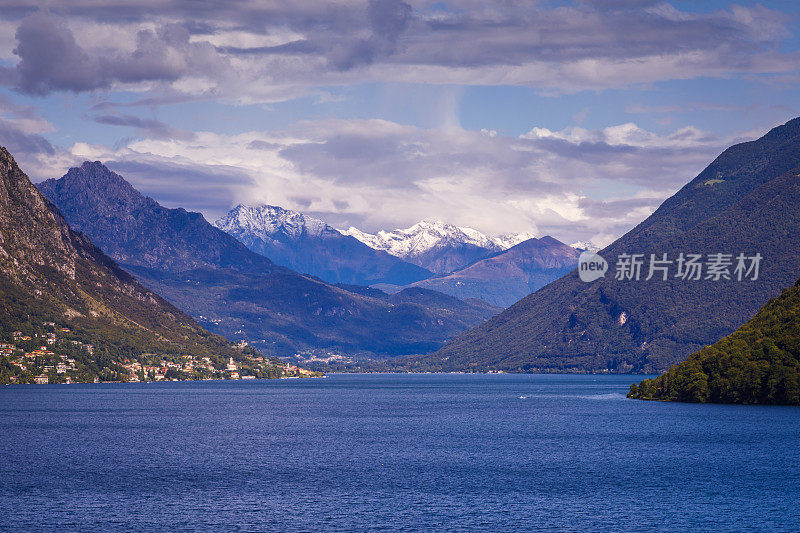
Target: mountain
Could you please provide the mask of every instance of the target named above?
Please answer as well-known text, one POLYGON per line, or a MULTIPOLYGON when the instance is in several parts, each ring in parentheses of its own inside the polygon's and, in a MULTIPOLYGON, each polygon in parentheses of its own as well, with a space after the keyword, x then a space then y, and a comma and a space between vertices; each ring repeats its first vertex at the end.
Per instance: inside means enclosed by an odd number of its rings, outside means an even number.
POLYGON ((418 266, 404 261, 382 250, 375 250, 353 237, 345 235, 322 221, 299 213, 272 206, 247 206, 239 205, 214 223, 216 227, 233 236, 253 251, 269 258, 276 263, 296 271, 310 274, 332 283, 367 285, 382 283, 397 285, 406 285, 430 277, 432 273, 418 266))
POLYGON ((449 274, 417 282, 412 286, 432 289, 461 298, 478 298, 498 306, 507 307, 572 270, 577 266, 579 251, 549 236, 539 239, 531 238, 506 250, 475 262, 468 266, 449 274))
POLYGON ((88 235, 106 253, 121 265, 167 271, 184 271, 193 269, 234 267, 238 269, 263 273, 279 269, 269 260, 251 252, 247 248, 225 233, 211 226, 200 213, 188 212, 182 208, 168 209, 161 206, 154 200, 141 194, 120 176, 112 172, 99 162, 86 162, 79 167, 72 168, 60 179, 48 179, 38 185, 39 190, 58 207, 72 226, 88 235))
POLYGON ((576 249, 580 252, 584 251, 597 252, 602 249, 589 241, 578 241, 571 244, 571 247, 576 249))
POLYGON ((234 349, 226 339, 207 332, 191 318, 140 284, 105 255, 84 235, 72 230, 57 209, 37 189, 19 168, 6 148, 0 148, 0 303, 0 332, 3 342, 9 342, 14 331, 30 332, 37 331, 47 324, 66 336, 70 346, 85 346, 94 355, 90 365, 106 379, 117 379, 113 370, 122 359, 132 358, 140 360, 156 357, 208 356, 218 364, 230 357, 241 358, 242 353, 234 349))
POLYGON ((409 228, 395 230, 391 232, 381 231, 376 234, 369 234, 352 227, 341 233, 354 237, 374 249, 384 251, 438 274, 448 273, 464 267, 495 252, 503 251, 534 236, 530 234, 512 234, 491 238, 472 228, 459 227, 438 221, 422 221, 409 228))
POLYGON ((610 274, 589 284, 581 281, 575 271, 537 291, 494 318, 451 341, 436 354, 416 360, 417 368, 440 369, 503 369, 519 371, 662 371, 708 344, 712 344, 744 323, 769 299, 793 282, 800 266, 800 119, 796 119, 772 130, 759 140, 733 145, 639 225, 600 253, 610 264, 610 274), (703 254, 703 261, 709 261, 709 254, 760 254, 765 258, 756 281, 690 281, 670 276, 669 281, 619 281, 614 278, 615 261, 623 253, 663 256, 676 260, 680 253, 703 254))
POLYGON ((196 318, 211 330, 239 340, 247 340, 267 354, 290 355, 304 350, 331 349, 351 353, 388 355, 423 353, 440 347, 445 340, 486 319, 498 310, 479 304, 461 303, 457 313, 430 308, 423 302, 405 301, 399 304, 333 286, 313 277, 300 275, 255 253, 231 236, 208 223, 201 214, 165 208, 137 191, 121 177, 98 162, 87 162, 57 180, 48 180, 40 184, 41 191, 60 209, 70 224, 87 235, 147 286, 196 318))
POLYGON ((730 335, 692 355, 689 359, 673 367, 664 375, 632 385, 628 397, 637 399, 713 403, 800 405, 800 279, 794 285, 766 304, 753 318, 730 335))

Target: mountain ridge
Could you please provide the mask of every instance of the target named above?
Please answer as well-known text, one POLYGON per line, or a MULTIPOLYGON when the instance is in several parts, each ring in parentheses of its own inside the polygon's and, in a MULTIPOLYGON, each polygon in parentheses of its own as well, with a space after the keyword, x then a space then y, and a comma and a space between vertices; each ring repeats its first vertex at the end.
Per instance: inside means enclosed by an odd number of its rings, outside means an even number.
POLYGON ((794 169, 800 167, 800 119, 793 119, 757 140, 730 147, 639 225, 600 252, 607 260, 625 253, 668 253, 674 258, 679 253, 761 253, 766 258, 762 277, 749 285, 699 282, 695 285, 672 280, 666 282, 616 283, 608 277, 588 284, 580 281, 575 271, 530 295, 491 320, 455 338, 436 354, 416 359, 408 368, 455 369, 499 369, 519 371, 585 371, 650 372, 662 370, 733 331, 751 317, 761 305, 793 281, 790 273, 800 271, 800 255, 796 243, 800 242, 800 181, 794 169))
POLYGON ((236 340, 245 340, 270 355, 290 355, 303 350, 334 349, 352 353, 374 353, 380 355, 423 353, 438 348, 445 340, 495 313, 485 306, 461 302, 458 308, 447 311, 408 301, 395 305, 383 299, 355 293, 275 264, 265 257, 253 252, 230 235, 208 223, 200 214, 165 208, 141 195, 117 194, 118 189, 130 192, 119 183, 123 179, 99 163, 90 163, 69 170, 61 179, 43 182, 42 189, 64 214, 69 222, 121 259, 121 264, 144 284, 199 320, 210 329, 236 340))
POLYGON ((247 206, 240 204, 216 221, 214 225, 237 239, 251 250, 267 257, 278 264, 300 272, 310 274, 331 283, 370 285, 377 283, 404 285, 430 277, 432 273, 418 266, 404 261, 383 251, 373 249, 353 237, 344 235, 321 220, 275 206, 247 206))
POLYGON ((497 252, 446 275, 433 277, 413 284, 412 286, 429 288, 461 298, 478 298, 498 306, 507 307, 572 270, 577 266, 579 251, 549 236, 545 236, 539 239, 531 238, 503 251, 497 252))
POLYGON ((455 271, 489 255, 509 248, 535 236, 531 234, 510 234, 497 237, 489 237, 472 228, 456 226, 439 221, 422 221, 408 228, 389 231, 382 230, 375 234, 366 233, 354 227, 345 230, 341 230, 343 234, 352 236, 377 250, 382 250, 427 269, 437 274, 442 274, 455 271))
POLYGON ((210 267, 228 267, 234 265, 262 272, 279 268, 266 258, 252 254, 245 246, 227 235, 212 228, 201 214, 187 211, 182 208, 168 209, 142 194, 123 178, 107 169, 100 161, 86 161, 79 167, 71 168, 62 179, 47 179, 36 186, 48 199, 60 198, 63 204, 67 199, 71 205, 96 206, 80 213, 81 227, 93 227, 93 240, 111 257, 119 262, 150 268, 192 269, 210 267), (149 225, 151 231, 137 231, 138 226, 149 225), (203 241, 207 246, 196 246, 197 241, 203 241), (169 243, 170 251, 165 250, 165 243, 169 243))
POLYGON ((175 356, 189 354, 217 359, 221 357, 241 357, 228 340, 205 331, 190 317, 140 284, 90 241, 87 236, 70 228, 60 211, 38 191, 5 148, 0 147, 0 275, 0 299, 4 303, 0 312, 0 329, 5 336, 20 327, 30 328, 47 321, 68 327, 70 337, 94 348, 95 358, 117 369, 114 362, 126 357, 142 357, 147 353, 175 356))

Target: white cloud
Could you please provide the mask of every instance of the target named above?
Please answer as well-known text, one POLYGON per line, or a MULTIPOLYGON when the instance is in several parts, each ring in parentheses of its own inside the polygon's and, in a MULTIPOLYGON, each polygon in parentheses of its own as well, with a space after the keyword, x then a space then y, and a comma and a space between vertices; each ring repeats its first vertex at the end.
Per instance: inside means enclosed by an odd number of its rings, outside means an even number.
POLYGON ((645 148, 691 148, 707 146, 719 146, 719 140, 708 133, 691 126, 684 127, 665 136, 661 136, 657 134, 638 127, 635 123, 630 122, 597 130, 589 130, 579 127, 573 127, 560 131, 554 132, 547 129, 536 127, 521 137, 529 139, 559 139, 567 141, 573 144, 588 143, 603 143, 613 146, 625 146, 645 148))
POLYGON ((75 143, 69 153, 74 165, 82 159, 103 160, 146 193, 168 205, 203 211, 212 220, 237 203, 269 203, 312 214, 340 227, 356 226, 370 231, 406 227, 422 219, 435 218, 494 234, 528 231, 549 234, 568 242, 591 238, 601 243, 618 236, 646 217, 658 204, 695 175, 732 140, 713 137, 695 128, 684 128, 662 136, 627 123, 598 130, 571 128, 556 132, 536 127, 521 138, 456 128, 424 129, 381 120, 327 120, 302 122, 285 131, 256 131, 233 135, 197 131, 183 139, 151 138, 133 141, 121 148, 75 143))

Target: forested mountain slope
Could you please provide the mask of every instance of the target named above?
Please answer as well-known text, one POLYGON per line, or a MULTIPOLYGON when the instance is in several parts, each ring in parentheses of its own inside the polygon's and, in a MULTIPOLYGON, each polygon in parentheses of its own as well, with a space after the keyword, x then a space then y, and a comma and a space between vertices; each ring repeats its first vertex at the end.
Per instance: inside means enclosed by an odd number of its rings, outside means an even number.
POLYGON ((732 146, 638 226, 600 253, 613 267, 620 254, 666 254, 674 261, 680 253, 702 254, 706 260, 711 253, 763 255, 759 280, 746 282, 702 280, 690 282, 672 277, 667 281, 620 281, 613 279, 613 269, 605 278, 589 283, 582 282, 574 272, 546 286, 489 321, 456 338, 435 354, 414 360, 407 368, 458 370, 495 368, 516 371, 663 371, 699 349, 729 334, 748 319, 769 299, 793 282, 800 265, 800 119, 794 119, 757 140, 732 146))
POLYGON ((699 402, 748 404, 781 404, 800 405, 800 280, 784 292, 771 300, 749 321, 732 334, 701 350, 659 377, 632 384, 628 397, 636 399, 699 402))

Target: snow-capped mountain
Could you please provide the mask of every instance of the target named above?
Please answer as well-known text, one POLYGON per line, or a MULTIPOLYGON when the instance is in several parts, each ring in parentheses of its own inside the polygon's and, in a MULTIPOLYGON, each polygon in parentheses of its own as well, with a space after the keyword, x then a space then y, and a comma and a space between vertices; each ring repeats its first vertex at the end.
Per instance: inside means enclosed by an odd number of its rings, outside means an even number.
POLYGON ((431 272, 382 251, 373 249, 353 237, 344 235, 323 221, 297 212, 270 205, 252 206, 239 205, 214 223, 216 227, 233 236, 250 249, 271 259, 276 263, 304 273, 311 274, 329 282, 363 285, 378 283, 404 285, 427 278, 431 272))
POLYGON ((376 234, 365 233, 354 227, 341 231, 345 235, 349 235, 377 250, 382 250, 439 274, 454 271, 488 255, 508 249, 535 236, 529 233, 503 235, 498 237, 490 237, 473 228, 456 226, 439 221, 422 221, 408 228, 391 231, 380 231, 376 234))
POLYGON ((293 211, 276 206, 267 205, 255 206, 247 206, 240 204, 214 223, 215 226, 232 235, 248 235, 265 240, 274 240, 281 235, 293 239, 299 239, 306 235, 314 237, 320 237, 326 233, 340 233, 336 229, 321 220, 293 211))
POLYGON ((601 248, 589 241, 578 241, 571 244, 570 246, 580 251, 598 252, 601 248))

